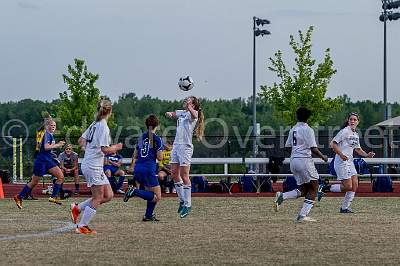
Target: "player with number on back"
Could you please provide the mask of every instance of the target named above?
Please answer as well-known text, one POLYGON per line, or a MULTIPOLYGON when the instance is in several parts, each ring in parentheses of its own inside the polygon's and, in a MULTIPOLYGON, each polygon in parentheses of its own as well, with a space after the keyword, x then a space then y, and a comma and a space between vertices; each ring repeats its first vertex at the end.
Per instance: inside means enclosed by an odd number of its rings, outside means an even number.
POLYGON ((285 147, 291 148, 290 165, 290 169, 294 177, 299 188, 285 193, 277 192, 274 202, 275 211, 277 211, 284 200, 289 199, 295 199, 301 197, 305 197, 302 209, 300 211, 297 217, 297 221, 316 221, 308 216, 315 201, 315 198, 317 194, 319 176, 314 164, 312 157, 312 153, 316 155, 327 163, 328 159, 327 156, 322 154, 317 147, 317 145, 313 129, 306 122, 311 115, 311 111, 301 106, 296 112, 298 122, 296 124, 290 131, 285 147))
POLYGON ((133 169, 134 177, 135 181, 144 186, 145 190, 140 189, 130 186, 126 193, 125 192, 124 202, 128 201, 130 197, 137 196, 147 201, 147 206, 145 214, 142 220, 143 222, 151 221, 155 222, 159 221, 153 213, 156 205, 161 200, 161 189, 158 181, 158 177, 156 171, 156 159, 160 161, 162 160, 163 143, 160 137, 155 134, 156 131, 159 125, 159 119, 154 115, 149 115, 145 121, 147 132, 143 133, 139 138, 134 153, 130 168, 133 169))
POLYGON ((78 220, 79 214, 83 212, 80 222, 77 225, 76 232, 80 234, 95 234, 97 231, 90 229, 88 225, 92 218, 95 216, 97 209, 100 205, 109 201, 113 198, 113 192, 108 180, 103 170, 105 154, 114 153, 122 149, 122 143, 111 145, 110 131, 108 127, 107 122, 112 113, 112 106, 110 101, 106 100, 100 100, 97 106, 97 110, 96 119, 82 135, 79 141, 79 145, 85 152, 81 166, 82 172, 91 191, 92 197, 79 204, 75 203, 71 203, 71 217, 74 223, 76 224, 78 220))
POLYGON ((18 208, 22 210, 22 200, 38 183, 41 177, 46 174, 49 173, 56 177, 57 179, 54 186, 51 197, 49 198, 49 202, 55 203, 61 205, 61 203, 57 197, 61 187, 61 185, 64 181, 64 176, 56 161, 55 161, 53 157, 52 150, 64 146, 65 142, 63 141, 56 143, 53 134, 56 129, 56 122, 50 118, 46 118, 44 124, 46 131, 39 135, 37 140, 37 144, 33 170, 33 175, 29 183, 26 184, 20 193, 14 196, 14 200, 18 208))

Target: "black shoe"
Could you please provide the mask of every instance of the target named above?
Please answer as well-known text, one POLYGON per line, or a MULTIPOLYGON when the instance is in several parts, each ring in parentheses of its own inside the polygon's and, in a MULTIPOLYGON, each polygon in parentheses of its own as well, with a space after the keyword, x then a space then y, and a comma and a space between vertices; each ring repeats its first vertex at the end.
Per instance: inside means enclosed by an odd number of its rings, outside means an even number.
POLYGON ((346 214, 350 213, 354 213, 354 211, 353 210, 349 208, 345 209, 340 208, 340 211, 338 212, 343 213, 348 213, 346 214))
POLYGON ((155 215, 154 215, 150 217, 148 217, 144 216, 142 220, 144 222, 159 222, 160 220, 155 217, 155 215))

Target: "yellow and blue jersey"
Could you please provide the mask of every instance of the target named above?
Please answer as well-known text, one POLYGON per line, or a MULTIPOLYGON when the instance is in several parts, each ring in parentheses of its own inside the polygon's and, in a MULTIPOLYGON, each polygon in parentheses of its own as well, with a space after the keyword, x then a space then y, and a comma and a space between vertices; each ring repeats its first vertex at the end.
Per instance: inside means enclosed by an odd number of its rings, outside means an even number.
POLYGON ((54 144, 55 142, 54 135, 46 131, 44 131, 43 135, 41 132, 37 134, 36 160, 37 159, 47 161, 52 161, 53 159, 52 149, 48 150, 45 150, 45 144, 54 144))

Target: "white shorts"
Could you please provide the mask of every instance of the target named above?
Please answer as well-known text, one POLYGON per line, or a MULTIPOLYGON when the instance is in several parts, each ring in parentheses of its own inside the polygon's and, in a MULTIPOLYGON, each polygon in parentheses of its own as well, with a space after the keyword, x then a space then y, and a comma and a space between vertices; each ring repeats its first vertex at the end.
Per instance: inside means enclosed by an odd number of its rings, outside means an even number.
POLYGON ((82 164, 81 169, 83 174, 85 178, 87 183, 87 187, 90 187, 94 185, 105 185, 109 184, 108 178, 106 176, 103 170, 103 167, 100 168, 96 167, 92 167, 85 165, 82 164))
POLYGON ((305 183, 309 183, 312 180, 317 180, 320 178, 316 169, 312 158, 291 158, 290 161, 290 169, 292 173, 296 180, 297 185, 301 185, 305 183))
POLYGON ((334 167, 337 176, 337 180, 343 180, 350 179, 352 176, 357 175, 357 172, 354 165, 353 160, 349 160, 345 161, 341 160, 338 156, 335 156, 334 167))
POLYGON ((174 144, 172 149, 170 163, 176 163, 180 165, 178 166, 188 166, 191 164, 191 160, 193 153, 193 146, 188 144, 174 144))

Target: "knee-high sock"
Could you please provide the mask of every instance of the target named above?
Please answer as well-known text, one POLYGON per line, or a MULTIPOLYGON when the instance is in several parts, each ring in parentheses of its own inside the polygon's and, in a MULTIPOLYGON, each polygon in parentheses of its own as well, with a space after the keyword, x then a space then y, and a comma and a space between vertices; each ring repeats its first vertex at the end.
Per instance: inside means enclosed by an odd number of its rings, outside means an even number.
POLYGON ((286 192, 283 193, 283 198, 284 200, 289 199, 297 199, 301 194, 301 192, 297 189, 294 190, 286 192))
POLYGON ((180 201, 184 201, 183 188, 183 182, 181 181, 174 183, 177 194, 180 201))
POLYGON ((90 198, 78 204, 78 208, 80 212, 81 211, 82 212, 87 206, 91 206, 90 203, 91 205, 92 198, 90 198))
POLYGON ((308 215, 314 204, 314 201, 313 200, 305 199, 303 205, 303 206, 299 214, 299 215, 304 216, 304 217, 308 215))
POLYGON ((331 192, 341 192, 341 185, 339 184, 333 184, 330 189, 331 192))
POLYGON ((91 220, 95 215, 96 213, 96 209, 95 209, 90 206, 86 206, 86 208, 84 210, 81 220, 78 225, 78 227, 87 226, 91 220))
POLYGON ((184 205, 187 207, 191 207, 191 185, 183 185, 183 189, 184 205))
POLYGON ((56 181, 53 186, 53 189, 51 197, 53 198, 58 197, 59 191, 60 193, 61 185, 62 184, 58 184, 56 181))
POLYGON ((156 202, 151 201, 147 201, 147 206, 145 214, 146 219, 147 218, 151 218, 153 216, 153 212, 155 208, 156 204, 156 202))
POLYGON ((350 206, 355 195, 355 192, 351 191, 347 191, 349 192, 346 192, 343 202, 342 207, 342 209, 348 209, 350 206))
POLYGON ((143 199, 148 201, 152 201, 154 198, 155 193, 151 191, 136 189, 134 191, 134 195, 139 197, 143 199))
POLYGON ((27 184, 26 184, 23 189, 22 189, 18 195, 22 200, 26 195, 26 194, 30 192, 31 189, 29 188, 27 184))

